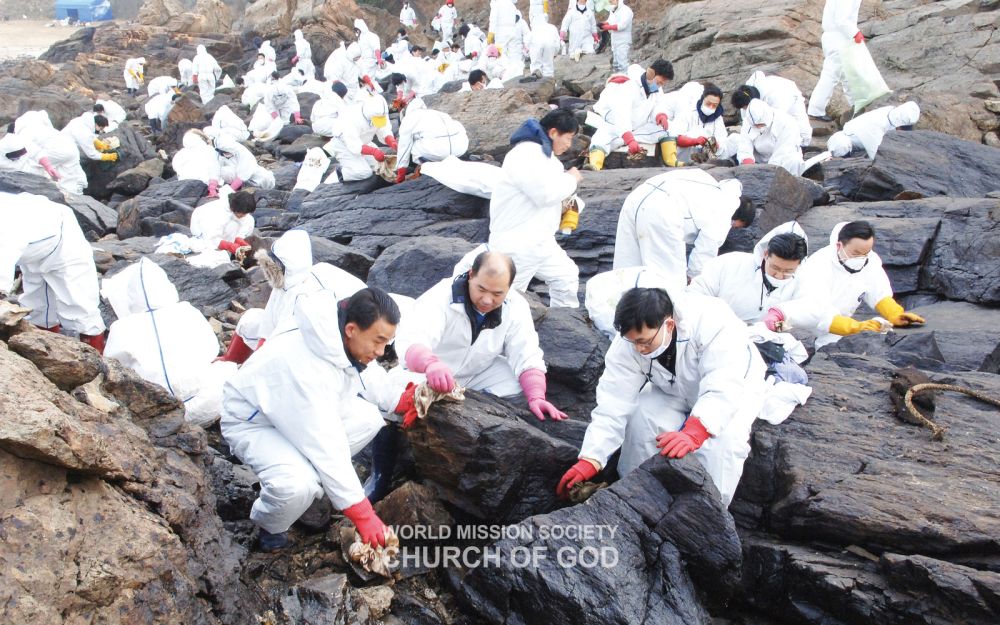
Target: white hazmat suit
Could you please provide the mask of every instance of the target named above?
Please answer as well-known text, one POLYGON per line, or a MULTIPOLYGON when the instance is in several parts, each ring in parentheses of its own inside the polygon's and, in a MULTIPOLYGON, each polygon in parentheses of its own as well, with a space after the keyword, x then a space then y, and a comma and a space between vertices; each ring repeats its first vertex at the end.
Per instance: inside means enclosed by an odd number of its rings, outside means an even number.
POLYGON ((215 58, 209 53, 204 45, 199 45, 195 56, 192 62, 193 81, 194 79, 197 83, 202 104, 206 104, 214 97, 217 81, 222 77, 222 70, 215 58))
POLYGON ((429 161, 441 161, 450 156, 460 157, 468 150, 469 140, 464 126, 445 113, 425 108, 422 100, 416 99, 407 106, 398 132, 397 168, 408 167, 411 161, 418 163, 429 161))
POLYGON ((862 0, 826 0, 822 21, 823 34, 821 40, 824 57, 821 73, 809 101, 808 114, 817 117, 824 116, 835 86, 839 83, 843 86, 848 103, 853 105, 853 99, 844 80, 841 62, 841 51, 847 44, 858 45, 851 43, 859 32, 858 23, 858 15, 862 0))
POLYGON ((907 102, 902 105, 882 107, 865 113, 847 122, 843 130, 836 133, 828 139, 827 147, 833 156, 843 157, 849 155, 854 148, 864 149, 869 159, 874 159, 880 146, 885 134, 903 126, 911 126, 919 122, 920 112, 919 106, 914 102, 907 102))
POLYGON ((633 13, 630 7, 626 6, 624 0, 619 0, 617 6, 613 7, 607 20, 607 24, 617 26, 616 30, 611 30, 610 43, 612 50, 612 71, 625 71, 629 64, 629 57, 632 41, 632 29, 633 13))
MULTIPOLYGON (((793 117, 797 123, 800 135, 800 146, 805 147, 811 143, 813 130, 806 109, 805 98, 794 81, 774 75, 767 75, 761 71, 755 71, 750 77, 746 84, 755 87, 760 94, 761 99, 775 110, 782 111, 793 117)), ((748 122, 744 116, 744 127, 748 122)))

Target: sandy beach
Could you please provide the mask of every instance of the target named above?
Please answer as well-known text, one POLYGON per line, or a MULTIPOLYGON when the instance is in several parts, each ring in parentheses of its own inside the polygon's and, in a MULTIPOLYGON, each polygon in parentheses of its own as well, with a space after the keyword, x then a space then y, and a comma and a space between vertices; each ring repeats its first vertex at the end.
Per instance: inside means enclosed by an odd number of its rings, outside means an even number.
POLYGON ((0 61, 13 59, 24 56, 37 57, 50 47, 54 43, 69 37, 80 27, 76 26, 62 26, 50 20, 13 20, 8 22, 0 22, 0 61))

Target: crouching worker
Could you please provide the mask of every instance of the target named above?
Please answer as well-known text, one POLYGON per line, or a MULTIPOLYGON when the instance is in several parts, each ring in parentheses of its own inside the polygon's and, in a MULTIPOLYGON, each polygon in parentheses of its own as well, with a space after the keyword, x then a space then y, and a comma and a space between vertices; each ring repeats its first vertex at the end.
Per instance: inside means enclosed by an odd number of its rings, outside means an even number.
POLYGON ((765 364, 748 336, 745 326, 720 299, 682 292, 671 296, 661 288, 633 288, 624 294, 616 307, 614 325, 617 333, 607 353, 604 370, 596 392, 597 404, 585 435, 577 463, 562 478, 556 490, 560 497, 568 496, 570 488, 597 475, 617 449, 621 449, 617 470, 622 477, 657 453, 674 459, 693 453, 704 466, 728 507, 736 490, 750 446, 749 439, 752 424, 762 409, 765 390, 765 364), (649 392, 639 393, 649 384, 649 392))
POLYGON ((378 289, 366 288, 339 302, 331 291, 321 291, 299 298, 294 309, 294 321, 268 339, 268 349, 257 351, 224 387, 221 429, 234 454, 252 469, 260 481, 261 490, 249 516, 260 528, 260 549, 268 552, 288 545, 287 529, 325 492, 337 509, 353 522, 363 541, 373 546, 384 545, 385 526, 373 510, 350 459, 365 447, 385 425, 380 409, 393 411, 401 397, 390 398, 384 370, 377 365, 367 366, 384 353, 385 347, 394 337, 401 313, 389 295, 378 289))

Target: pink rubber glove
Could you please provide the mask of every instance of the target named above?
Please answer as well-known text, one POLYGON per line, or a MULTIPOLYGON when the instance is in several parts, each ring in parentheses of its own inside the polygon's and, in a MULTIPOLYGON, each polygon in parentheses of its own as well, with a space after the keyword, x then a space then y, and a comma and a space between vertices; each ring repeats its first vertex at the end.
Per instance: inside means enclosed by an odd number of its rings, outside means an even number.
POLYGON ((215 179, 211 179, 208 184, 208 190, 207 197, 218 197, 218 193, 219 181, 215 179))
POLYGON ((781 310, 773 307, 772 306, 761 320, 770 331, 775 332, 779 331, 777 328, 779 323, 784 322, 785 318, 781 310))
POLYGON ((438 359, 428 347, 416 343, 408 349, 405 358, 407 368, 412 371, 425 374, 430 387, 437 392, 447 393, 454 389, 455 381, 452 373, 448 367, 438 359))
POLYGON ((293 116, 294 123, 297 125, 302 125, 304 122, 300 112, 293 112, 292 116, 293 116))
POLYGON ((599 43, 600 39, 600 35, 598 33, 594 33, 593 36, 594 41, 595 43, 599 43))
POLYGON ((741 161, 742 166, 743 165, 750 165, 755 164, 755 160, 752 158, 746 158, 741 161))
POLYGON ((545 420, 546 413, 553 420, 557 421, 566 419, 567 415, 559 410, 552 404, 545 399, 546 387, 546 380, 545 373, 539 369, 527 369, 519 377, 519 381, 528 403, 529 409, 540 420, 545 420))
POLYGON ((230 187, 234 192, 239 190, 243 186, 244 182, 241 178, 237 177, 230 183, 230 187))
POLYGON ((567 32, 565 31, 560 31, 560 37, 562 40, 566 40, 567 38, 567 32))
POLYGON ((291 59, 291 64, 294 65, 296 65, 299 59, 299 57, 300 56, 296 55, 291 59))
POLYGON ((669 126, 669 119, 666 113, 660 113, 655 116, 655 121, 663 130, 667 130, 669 126))
POLYGON ((61 177, 51 164, 51 163, 47 157, 43 157, 38 161, 40 165, 44 168, 47 174, 55 181, 59 181, 61 177))
POLYGON ((276 119, 278 116, 278 112, 276 111, 272 111, 271 114, 272 119, 276 119))

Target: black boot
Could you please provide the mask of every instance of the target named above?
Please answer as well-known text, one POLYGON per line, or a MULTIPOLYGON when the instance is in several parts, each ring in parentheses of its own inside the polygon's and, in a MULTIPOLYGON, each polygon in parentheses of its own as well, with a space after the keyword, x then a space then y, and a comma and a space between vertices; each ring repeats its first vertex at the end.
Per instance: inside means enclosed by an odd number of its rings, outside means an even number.
POLYGON ((398 426, 394 423, 389 423, 379 431, 373 441, 372 460, 370 476, 365 482, 364 487, 365 495, 373 505, 387 495, 392 484, 393 472, 397 460, 399 431, 398 426))

